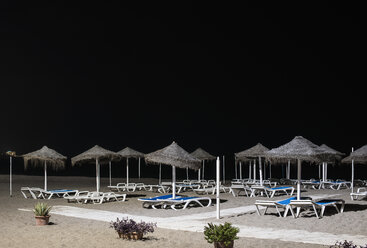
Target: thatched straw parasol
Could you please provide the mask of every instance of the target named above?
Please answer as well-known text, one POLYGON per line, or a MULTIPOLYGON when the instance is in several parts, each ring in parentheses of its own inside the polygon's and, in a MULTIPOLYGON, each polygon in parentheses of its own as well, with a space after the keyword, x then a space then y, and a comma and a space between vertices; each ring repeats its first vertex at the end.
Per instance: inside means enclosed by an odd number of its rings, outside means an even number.
POLYGON ((338 151, 330 147, 325 144, 323 144, 319 147, 323 149, 324 149, 325 153, 329 155, 329 158, 327 162, 326 160, 322 162, 322 180, 325 181, 327 180, 327 174, 328 166, 327 168, 328 163, 334 163, 334 164, 341 160, 342 158, 345 154, 338 151))
POLYGON ((297 170, 298 174, 297 193, 297 200, 300 200, 301 187, 300 183, 301 179, 301 161, 316 162, 321 162, 326 156, 324 150, 315 144, 301 136, 297 136, 288 143, 277 148, 272 149, 265 153, 266 157, 271 160, 284 159, 297 159, 298 168, 297 170))
POLYGON ((120 159, 120 156, 114 152, 103 148, 97 145, 95 145, 95 146, 88 150, 72 158, 71 161, 73 166, 77 164, 79 164, 83 162, 90 162, 95 161, 96 165, 96 184, 97 192, 99 192, 100 188, 100 162, 107 162, 113 160, 120 159))
MULTIPOLYGON (((263 185, 262 171, 261 158, 266 156, 265 155, 265 151, 266 153, 269 149, 261 144, 262 143, 259 143, 254 146, 241 152, 235 153, 235 159, 236 163, 240 162, 240 179, 242 179, 242 164, 241 162, 248 161, 252 159, 258 158, 259 160, 259 169, 260 181, 260 185, 263 185)), ((256 164, 254 160, 254 180, 256 180, 256 164)))
POLYGON ((52 169, 57 170, 61 168, 65 168, 65 162, 67 158, 61 154, 52 149, 48 148, 47 146, 43 146, 42 148, 36 151, 21 155, 22 158, 23 156, 25 169, 27 169, 29 165, 29 161, 30 162, 36 166, 40 166, 43 162, 44 170, 44 190, 47 190, 47 165, 51 165, 52 169))
POLYGON ((144 153, 139 152, 129 147, 127 147, 122 150, 116 153, 119 154, 122 158, 126 158, 126 169, 127 179, 127 183, 129 183, 129 158, 135 158, 139 160, 138 166, 139 166, 138 174, 140 179, 140 158, 142 158, 144 157, 144 153))
POLYGON ((366 145, 362 147, 352 152, 351 152, 349 156, 344 158, 341 162, 344 163, 352 163, 352 160, 354 163, 367 164, 367 145, 366 145))
MULTIPOLYGON (((201 148, 200 147, 196 149, 196 150, 189 154, 192 156, 202 161, 202 169, 203 167, 202 180, 203 178, 204 180, 205 168, 205 161, 214 160, 216 159, 216 157, 207 152, 201 148)), ((201 179, 200 172, 201 174, 201 169, 199 169, 198 172, 198 180, 200 180, 201 179)), ((187 171, 187 176, 188 174, 188 169, 187 171)))
POLYGON ((341 160, 343 161, 340 162, 345 163, 351 163, 352 167, 352 174, 351 183, 352 193, 354 189, 354 163, 367 164, 367 145, 364 146, 354 151, 352 147, 352 151, 349 156, 341 160))
POLYGON ((181 168, 188 168, 196 170, 200 168, 200 160, 193 157, 186 151, 182 148, 175 142, 164 148, 151 153, 145 155, 145 163, 172 165, 172 186, 173 198, 175 198, 176 188, 176 170, 175 172, 176 167, 181 168))

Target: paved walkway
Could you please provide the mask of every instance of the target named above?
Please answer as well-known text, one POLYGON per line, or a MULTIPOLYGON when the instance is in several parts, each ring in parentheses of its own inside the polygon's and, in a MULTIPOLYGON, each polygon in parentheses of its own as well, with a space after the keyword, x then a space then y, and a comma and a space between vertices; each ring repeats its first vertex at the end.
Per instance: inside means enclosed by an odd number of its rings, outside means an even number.
MULTIPOLYGON (((143 220, 147 222, 156 222, 159 228, 163 228, 199 232, 203 232, 204 227, 207 223, 205 219, 217 217, 215 211, 203 213, 182 216, 165 218, 159 217, 139 216, 108 211, 90 209, 68 206, 53 206, 52 214, 62 215, 65 216, 102 221, 109 222, 117 218, 126 218, 126 217, 138 220, 143 220)), ((299 242, 316 244, 329 245, 333 244, 338 240, 351 240, 358 245, 363 245, 367 243, 367 236, 361 235, 339 234, 337 235, 324 232, 311 232, 303 230, 266 228, 246 226, 247 225, 235 225, 241 229, 238 236, 243 237, 266 239, 276 239, 288 242, 299 242)), ((231 216, 233 215, 256 211, 255 206, 245 206, 241 207, 221 210, 221 216, 231 216)), ((324 198, 320 195, 316 195, 312 198, 324 198)), ((24 211, 31 211, 31 209, 18 209, 24 211)))

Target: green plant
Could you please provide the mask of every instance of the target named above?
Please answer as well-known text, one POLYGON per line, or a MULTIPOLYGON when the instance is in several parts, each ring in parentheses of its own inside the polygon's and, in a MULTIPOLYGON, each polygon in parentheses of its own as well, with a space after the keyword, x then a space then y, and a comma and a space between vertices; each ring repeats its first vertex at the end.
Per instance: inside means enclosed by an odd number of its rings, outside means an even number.
POLYGON ((207 243, 219 242, 223 242, 227 247, 233 240, 238 239, 237 234, 239 232, 239 228, 232 226, 232 224, 227 222, 225 222, 223 226, 223 224, 217 225, 210 223, 207 224, 209 225, 204 227, 204 231, 205 239, 209 242, 207 243))
POLYGON ((33 211, 36 217, 37 216, 48 216, 50 211, 52 207, 47 205, 48 204, 41 202, 39 202, 35 204, 33 211))
POLYGON ((140 223, 137 222, 132 219, 124 218, 121 219, 121 221, 118 217, 115 222, 111 220, 110 227, 115 229, 118 233, 126 234, 134 232, 145 234, 149 232, 154 232, 154 227, 156 227, 156 223, 149 223, 141 221, 140 223))

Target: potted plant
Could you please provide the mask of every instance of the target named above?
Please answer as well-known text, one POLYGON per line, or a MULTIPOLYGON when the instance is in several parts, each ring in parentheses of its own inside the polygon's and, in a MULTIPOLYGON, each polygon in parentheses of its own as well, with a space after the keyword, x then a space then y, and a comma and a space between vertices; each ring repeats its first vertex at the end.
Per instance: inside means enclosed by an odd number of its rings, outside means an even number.
POLYGON ((52 207, 47 205, 48 204, 41 202, 39 202, 35 204, 33 211, 35 215, 36 223, 36 225, 48 225, 50 216, 49 213, 50 212, 52 207))
POLYGON ((235 238, 236 239, 238 239, 237 234, 239 232, 239 228, 232 226, 232 224, 227 222, 223 224, 217 225, 210 223, 207 224, 209 225, 204 227, 204 232, 205 238, 208 242, 209 243, 214 243, 214 247, 217 248, 233 248, 235 238))
POLYGON ((146 234, 150 232, 154 233, 154 227, 156 227, 156 223, 149 223, 141 221, 140 223, 137 222, 132 219, 126 218, 122 218, 121 221, 118 217, 116 221, 111 221, 110 226, 110 227, 115 229, 118 234, 120 238, 127 239, 133 239, 135 240, 142 239, 144 234, 146 234))

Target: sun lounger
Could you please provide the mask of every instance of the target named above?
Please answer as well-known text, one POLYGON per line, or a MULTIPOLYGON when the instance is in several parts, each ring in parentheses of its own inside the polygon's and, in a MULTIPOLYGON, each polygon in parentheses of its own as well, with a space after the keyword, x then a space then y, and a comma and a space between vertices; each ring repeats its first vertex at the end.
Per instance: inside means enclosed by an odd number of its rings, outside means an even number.
POLYGON ((189 206, 194 204, 204 207, 203 202, 201 201, 208 202, 206 206, 205 207, 207 207, 211 206, 211 202, 212 202, 211 198, 207 197, 182 197, 180 198, 172 199, 167 199, 163 200, 164 204, 163 205, 164 208, 168 206, 175 210, 178 210, 177 207, 183 207, 180 209, 185 209, 189 206))
POLYGON ((21 191, 22 195, 26 198, 31 198, 35 199, 44 198, 43 194, 41 193, 43 190, 43 189, 35 187, 21 187, 21 191))
POLYGON ((117 183, 117 185, 107 186, 110 190, 121 192, 119 191, 125 191, 126 184, 124 183, 117 183))
POLYGON ((126 200, 126 194, 117 194, 113 192, 105 192, 107 193, 92 194, 88 200, 89 201, 93 202, 95 204, 101 204, 105 202, 115 201, 120 202, 122 202, 126 200))
MULTIPOLYGON (((143 198, 138 198, 138 200, 143 202, 142 205, 145 208, 153 207, 155 210, 156 206, 162 205, 164 202, 164 200, 170 199, 174 196, 171 194, 167 194, 169 195, 155 196, 157 197, 143 198)), ((180 198, 181 197, 180 195, 176 195, 176 198, 180 198)))
POLYGON ((231 191, 233 196, 235 197, 240 196, 241 191, 242 192, 246 192, 245 193, 248 198, 250 194, 251 196, 252 191, 251 187, 248 186, 243 184, 232 184, 231 187, 231 191))
POLYGON ((294 189, 294 187, 290 186, 281 186, 272 188, 265 186, 251 186, 252 191, 250 197, 255 197, 257 193, 258 194, 264 193, 268 198, 271 198, 275 196, 275 194, 280 193, 278 192, 283 192, 287 195, 293 195, 294 189))
POLYGON ((69 202, 74 202, 81 203, 85 201, 86 198, 87 200, 87 196, 91 194, 91 192, 87 191, 79 191, 74 195, 64 196, 63 198, 67 200, 69 202))
POLYGON ((78 193, 78 190, 59 189, 57 189, 55 190, 49 190, 47 191, 43 190, 39 191, 41 192, 39 193, 43 195, 43 198, 48 199, 50 199, 55 196, 60 197, 62 197, 74 195, 78 193))
POLYGON ((334 206, 338 213, 343 212, 344 210, 345 201, 341 199, 336 200, 326 199, 324 200, 320 200, 316 202, 312 200, 292 200, 289 204, 289 208, 292 213, 292 216, 295 218, 299 217, 301 208, 302 209, 311 209, 316 216, 318 218, 322 218, 324 214, 325 208, 328 206, 334 206), (298 209, 296 214, 294 214, 293 207, 298 209), (337 205, 337 204, 341 204, 340 211, 337 205), (320 209, 320 214, 318 213, 317 209, 320 209))
POLYGON ((259 207, 260 206, 266 207, 265 208, 265 210, 263 214, 265 215, 269 207, 276 208, 277 212, 281 218, 281 216, 282 216, 279 210, 280 208, 284 209, 284 212, 283 217, 286 217, 288 212, 289 206, 290 201, 296 199, 296 197, 290 197, 290 198, 282 200, 277 201, 263 200, 256 200, 255 204, 257 211, 258 215, 262 215, 261 214, 259 207))
POLYGON ((357 191, 357 192, 350 193, 351 199, 354 200, 358 200, 360 196, 362 200, 365 197, 367 197, 367 188, 363 187, 362 188, 358 188, 357 191))
POLYGON ((350 188, 351 186, 351 182, 347 181, 338 180, 336 181, 327 181, 321 182, 321 187, 324 188, 328 188, 336 190, 339 190, 343 188, 350 188))
POLYGON ((215 192, 215 186, 204 186, 201 188, 197 188, 192 190, 198 194, 214 194, 215 192))
POLYGON ((311 179, 307 181, 302 181, 301 183, 305 189, 306 188, 311 187, 313 189, 319 189, 321 186, 321 181, 312 179, 311 179))

